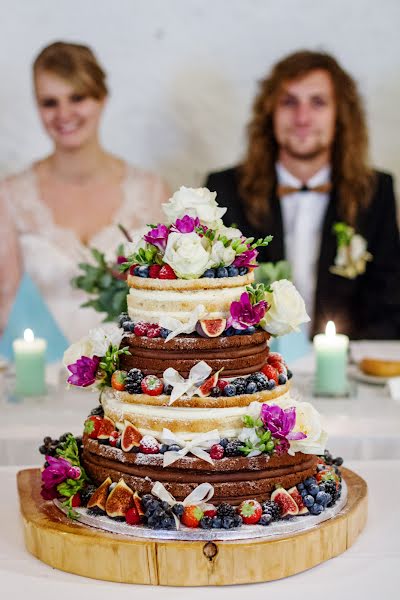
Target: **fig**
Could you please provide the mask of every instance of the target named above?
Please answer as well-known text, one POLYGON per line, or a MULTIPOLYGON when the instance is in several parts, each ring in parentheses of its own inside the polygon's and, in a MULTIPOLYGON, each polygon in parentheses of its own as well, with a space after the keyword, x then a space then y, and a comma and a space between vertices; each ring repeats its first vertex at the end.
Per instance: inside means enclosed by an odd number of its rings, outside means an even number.
POLYGON ((138 447, 143 436, 141 434, 137 428, 132 424, 128 421, 124 421, 124 428, 121 437, 121 449, 125 452, 129 452, 134 447, 138 447))
POLYGON ((198 321, 196 325, 196 330, 199 335, 203 337, 213 338, 221 335, 224 331, 226 327, 226 319, 206 319, 198 321))
POLYGON ((109 438, 111 434, 115 429, 115 425, 111 419, 106 416, 104 416, 101 422, 99 430, 97 435, 97 439, 109 439, 109 438))
POLYGON ((280 517, 293 516, 299 514, 299 509, 297 504, 290 494, 282 487, 278 487, 271 495, 271 500, 275 502, 279 506, 280 510, 280 517))
POLYGON ((297 505, 299 510, 298 514, 301 515, 301 514, 305 514, 309 512, 307 507, 304 505, 302 496, 301 495, 296 486, 294 486, 288 490, 288 494, 293 498, 297 505))
POLYGON ((127 486, 127 485, 122 477, 108 496, 105 507, 107 515, 111 517, 124 517, 127 511, 134 505, 133 490, 127 486))
POLYGON ((96 507, 105 512, 106 503, 109 493, 109 486, 111 485, 112 481, 110 477, 107 477, 104 481, 91 496, 87 504, 87 508, 92 508, 96 507))
POLYGON ((143 520, 145 515, 142 503, 141 498, 137 491, 135 491, 134 494, 133 498, 135 507, 139 516, 140 520, 143 520))
POLYGON ((209 396, 210 393, 212 388, 216 386, 218 381, 219 375, 223 368, 222 368, 213 375, 206 380, 197 390, 197 394, 201 397, 205 397, 209 396))

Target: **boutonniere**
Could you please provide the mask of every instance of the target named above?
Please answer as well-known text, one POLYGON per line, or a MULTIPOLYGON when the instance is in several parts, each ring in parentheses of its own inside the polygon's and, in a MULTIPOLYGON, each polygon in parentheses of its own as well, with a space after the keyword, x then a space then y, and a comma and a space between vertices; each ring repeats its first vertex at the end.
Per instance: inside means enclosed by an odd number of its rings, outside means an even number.
POLYGON ((336 222, 333 227, 333 232, 336 236, 337 240, 337 253, 335 259, 335 264, 330 267, 330 272, 337 275, 350 279, 354 279, 365 272, 367 263, 371 261, 373 257, 367 250, 367 241, 360 235, 355 233, 354 228, 342 222, 336 222))

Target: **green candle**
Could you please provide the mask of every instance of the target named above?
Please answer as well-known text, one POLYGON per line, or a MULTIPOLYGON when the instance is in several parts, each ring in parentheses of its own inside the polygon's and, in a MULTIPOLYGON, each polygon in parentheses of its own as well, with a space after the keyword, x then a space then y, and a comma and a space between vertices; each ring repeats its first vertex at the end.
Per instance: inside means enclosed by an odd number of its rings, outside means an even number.
POLYGON ((347 391, 347 355, 349 340, 347 336, 340 334, 336 334, 335 326, 333 322, 329 321, 326 327, 326 333, 316 335, 313 340, 316 357, 316 372, 315 393, 322 395, 344 395, 347 391))
POLYGON ((24 332, 24 339, 18 339, 14 340, 13 344, 16 372, 16 385, 15 390, 16 394, 23 396, 38 396, 44 394, 46 390, 45 381, 45 354, 47 345, 45 340, 40 338, 35 338, 32 329, 26 329, 24 332))

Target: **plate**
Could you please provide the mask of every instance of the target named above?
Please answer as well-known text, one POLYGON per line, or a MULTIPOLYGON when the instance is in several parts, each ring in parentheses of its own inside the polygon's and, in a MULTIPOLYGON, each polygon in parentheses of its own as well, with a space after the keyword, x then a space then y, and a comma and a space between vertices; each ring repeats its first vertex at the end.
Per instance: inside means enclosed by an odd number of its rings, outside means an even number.
POLYGON ((358 381, 363 383, 375 385, 385 385, 389 379, 388 377, 368 375, 361 371, 358 365, 350 365, 348 372, 349 376, 358 381))

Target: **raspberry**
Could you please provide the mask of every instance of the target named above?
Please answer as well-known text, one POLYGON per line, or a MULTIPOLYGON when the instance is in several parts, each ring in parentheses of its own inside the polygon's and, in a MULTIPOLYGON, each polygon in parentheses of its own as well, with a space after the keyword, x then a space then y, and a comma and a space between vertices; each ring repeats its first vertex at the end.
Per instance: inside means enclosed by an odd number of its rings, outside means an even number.
POLYGON ((151 325, 149 323, 139 322, 134 326, 134 334, 139 337, 146 336, 148 330, 151 325))
POLYGON ((230 383, 227 380, 220 379, 217 381, 217 385, 223 392, 224 388, 230 383))
POLYGON ((217 511, 215 507, 214 509, 209 509, 204 511, 204 516, 207 516, 212 518, 216 516, 217 515, 217 511))
POLYGON ((161 329, 158 325, 154 325, 149 327, 146 334, 148 338, 156 338, 161 337, 161 329))
POLYGON ((125 515, 126 521, 129 525, 135 525, 140 523, 140 516, 136 508, 137 507, 131 507, 126 513, 125 515))
POLYGON ((151 396, 155 396, 159 395, 163 392, 164 388, 164 384, 159 378, 154 375, 147 375, 141 382, 141 388, 143 393, 147 394, 151 396))
POLYGON ((140 444, 139 451, 145 454, 158 454, 159 452, 159 445, 157 441, 154 437, 147 435, 141 439, 140 444))
POLYGON ((151 265, 149 269, 149 277, 152 278, 158 278, 161 267, 160 265, 154 264, 156 265, 151 265))
POLYGON ((134 271, 137 266, 138 266, 137 264, 133 264, 129 269, 129 274, 133 276, 135 275, 134 271))
POLYGON ((158 278, 163 279, 176 279, 177 277, 174 272, 172 268, 168 265, 164 265, 160 270, 158 274, 158 278))
POLYGON ((268 379, 271 380, 275 381, 276 385, 278 385, 278 375, 276 370, 272 365, 268 364, 266 364, 261 370, 268 379))
POLYGON ((222 458, 223 458, 225 452, 224 448, 220 445, 219 444, 215 444, 211 447, 210 452, 210 456, 212 459, 216 459, 218 460, 222 458))

